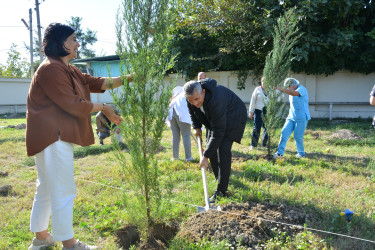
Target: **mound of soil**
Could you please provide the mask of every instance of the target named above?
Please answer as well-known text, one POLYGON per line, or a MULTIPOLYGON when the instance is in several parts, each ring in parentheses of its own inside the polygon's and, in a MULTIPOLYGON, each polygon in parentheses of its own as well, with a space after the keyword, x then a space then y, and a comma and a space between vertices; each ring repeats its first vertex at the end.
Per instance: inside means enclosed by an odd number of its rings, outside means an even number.
POLYGON ((343 129, 333 132, 331 136, 328 137, 331 139, 340 139, 357 140, 362 140, 363 138, 357 134, 348 129, 343 129))
POLYGON ((275 205, 267 203, 259 203, 252 202, 248 203, 238 204, 233 203, 221 206, 222 211, 212 210, 191 215, 189 219, 180 226, 176 223, 154 225, 152 232, 152 237, 146 242, 140 242, 140 236, 137 228, 131 225, 121 229, 116 232, 118 245, 123 249, 129 249, 131 245, 137 245, 137 249, 167 249, 168 243, 175 236, 185 238, 193 242, 199 242, 205 238, 212 241, 221 241, 226 239, 234 250, 240 247, 252 249, 264 249, 263 243, 275 236, 285 232, 284 237, 292 237, 303 230, 301 228, 307 220, 311 221, 312 218, 302 210, 298 208, 281 204, 275 205))
POLYGON ((295 225, 302 226, 308 220, 310 220, 309 215, 300 209, 293 207, 289 207, 285 205, 274 205, 267 203, 256 203, 253 202, 244 204, 230 204, 221 207, 222 211, 210 210, 206 212, 198 213, 191 216, 181 227, 178 236, 190 239, 195 242, 202 240, 204 238, 221 241, 227 239, 230 245, 235 249, 241 246, 253 249, 263 249, 260 244, 272 238, 276 233, 279 234, 285 231, 285 237, 289 236, 293 236, 302 231, 300 227, 292 226, 295 225), (292 225, 280 224, 282 223, 292 224, 292 225))

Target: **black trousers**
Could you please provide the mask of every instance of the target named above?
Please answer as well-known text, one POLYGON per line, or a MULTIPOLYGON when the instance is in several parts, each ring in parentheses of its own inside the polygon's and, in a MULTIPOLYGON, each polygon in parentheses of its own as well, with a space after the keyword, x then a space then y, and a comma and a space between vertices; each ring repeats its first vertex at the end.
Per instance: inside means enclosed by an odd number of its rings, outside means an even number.
POLYGON ((267 132, 264 125, 262 118, 262 112, 265 116, 266 114, 266 109, 265 106, 262 110, 256 109, 255 108, 254 115, 254 122, 253 131, 252 135, 251 146, 256 147, 257 147, 261 129, 263 127, 262 146, 265 147, 266 147, 266 145, 268 137, 267 132))
MULTIPOLYGON (((219 147, 215 153, 210 159, 211 166, 215 176, 218 181, 217 191, 220 191, 224 193, 228 190, 229 181, 231 170, 231 161, 232 155, 231 151, 233 143, 234 142, 226 137, 224 137, 219 147)), ((207 130, 206 142, 208 142, 211 136, 212 136, 212 132, 207 130)))

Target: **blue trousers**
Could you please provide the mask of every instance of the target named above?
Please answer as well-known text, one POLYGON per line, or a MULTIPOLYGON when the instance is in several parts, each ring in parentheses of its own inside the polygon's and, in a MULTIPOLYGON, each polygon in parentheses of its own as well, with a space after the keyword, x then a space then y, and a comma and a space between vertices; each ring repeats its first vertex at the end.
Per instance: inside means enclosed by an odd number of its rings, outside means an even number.
POLYGON ((251 146, 256 147, 257 147, 262 126, 263 127, 262 146, 265 147, 266 147, 267 140, 268 138, 267 134, 262 118, 262 112, 265 116, 266 114, 266 110, 265 106, 262 110, 256 109, 255 108, 254 115, 254 122, 253 131, 252 135, 251 146))
POLYGON ((290 119, 286 119, 286 121, 282 129, 281 135, 277 152, 279 154, 284 155, 285 148, 288 140, 292 132, 294 131, 294 137, 297 148, 297 152, 302 156, 305 156, 304 145, 303 140, 304 132, 308 123, 308 120, 294 121, 290 119))

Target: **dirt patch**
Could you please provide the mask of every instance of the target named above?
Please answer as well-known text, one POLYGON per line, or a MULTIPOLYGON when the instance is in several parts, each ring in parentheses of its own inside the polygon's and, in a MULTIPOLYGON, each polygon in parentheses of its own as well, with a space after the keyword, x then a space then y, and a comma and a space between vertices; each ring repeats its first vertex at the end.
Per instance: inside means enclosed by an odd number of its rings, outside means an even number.
POLYGON ((314 139, 317 139, 321 137, 325 136, 325 134, 323 132, 310 130, 307 129, 305 132, 306 136, 307 134, 311 135, 314 139))
POLYGON ((232 161, 235 162, 245 162, 251 159, 253 159, 253 157, 252 156, 238 155, 233 154, 232 157, 232 161))
POLYGON ((340 139, 357 140, 362 140, 363 138, 357 134, 348 129, 341 129, 343 130, 339 130, 332 133, 333 134, 328 137, 331 139, 340 139))
POLYGON ((272 238, 276 232, 278 234, 285 232, 285 237, 289 236, 293 236, 302 231, 302 229, 298 227, 281 224, 286 223, 301 226, 307 221, 312 219, 305 212, 300 209, 283 205, 274 205, 267 203, 251 203, 241 204, 230 204, 221 207, 222 211, 210 210, 206 212, 194 214, 181 226, 178 236, 192 240, 194 242, 200 241, 204 238, 221 241, 225 239, 228 240, 229 244, 235 249, 241 246, 253 249, 263 249, 260 244, 272 238), (281 223, 274 223, 276 221, 281 223))
POLYGON ((170 224, 162 223, 156 223, 152 228, 152 236, 145 242, 140 242, 140 235, 138 230, 134 225, 129 225, 123 228, 116 231, 117 240, 117 244, 123 249, 129 249, 133 245, 137 245, 137 249, 166 249, 169 242, 174 238, 177 233, 179 229, 178 223, 168 223, 170 224))
POLYGON ((117 237, 117 244, 125 249, 129 249, 131 245, 137 244, 140 240, 140 235, 136 227, 131 225, 130 225, 116 231, 115 233, 117 237))
POLYGON ((7 177, 8 176, 8 172, 2 171, 0 171, 0 177, 7 177))
POLYGON ((8 184, 9 185, 6 185, 0 186, 0 196, 7 196, 11 193, 12 189, 12 186, 8 184))
POLYGON ((22 123, 21 124, 15 125, 9 125, 6 127, 4 128, 8 128, 21 129, 26 129, 26 124, 22 123))

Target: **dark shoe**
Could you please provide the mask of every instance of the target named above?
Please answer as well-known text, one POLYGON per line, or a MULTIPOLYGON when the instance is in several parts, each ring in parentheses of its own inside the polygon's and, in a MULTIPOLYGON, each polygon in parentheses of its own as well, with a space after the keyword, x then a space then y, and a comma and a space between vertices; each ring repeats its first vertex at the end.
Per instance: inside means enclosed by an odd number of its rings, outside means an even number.
POLYGON ((215 193, 210 197, 209 202, 211 203, 215 203, 215 201, 220 199, 220 198, 228 196, 227 195, 225 191, 224 193, 220 191, 215 191, 215 193))
POLYGON ((123 149, 128 149, 127 145, 124 143, 123 142, 119 142, 120 148, 123 149))

